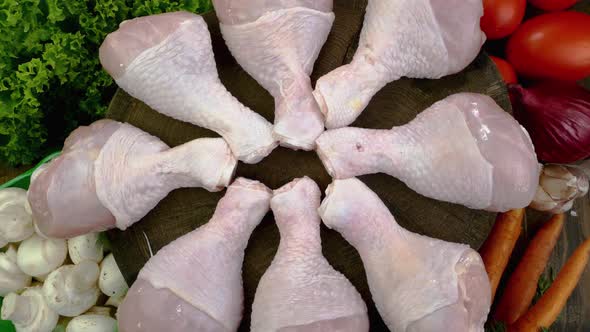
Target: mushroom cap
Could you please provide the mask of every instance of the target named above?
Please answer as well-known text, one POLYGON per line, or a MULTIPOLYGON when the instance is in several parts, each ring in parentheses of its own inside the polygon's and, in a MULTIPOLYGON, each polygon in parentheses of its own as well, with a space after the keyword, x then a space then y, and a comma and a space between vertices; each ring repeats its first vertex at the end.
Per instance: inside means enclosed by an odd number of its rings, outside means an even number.
POLYGON ((0 253, 0 296, 5 296, 12 292, 18 292, 31 284, 32 278, 24 273, 19 267, 16 261, 17 253, 16 249, 14 245, 10 245, 5 253, 0 253))
POLYGON ((69 322, 66 329, 66 332, 112 332, 116 330, 117 326, 117 321, 113 318, 108 316, 93 314, 87 314, 76 317, 69 322))
POLYGON ((20 188, 8 188, 0 190, 0 244, 6 245, 6 243, 15 242, 19 242, 31 236, 34 232, 31 210, 27 200, 27 196, 26 191, 20 188))
POLYGON ((126 293, 129 288, 120 270, 119 269, 112 253, 104 258, 100 265, 101 269, 100 270, 99 287, 102 292, 106 295, 110 297, 117 297, 122 296, 126 293))
POLYGON ((99 233, 89 233, 87 234, 78 236, 67 240, 69 256, 74 264, 79 264, 81 261, 88 260, 98 263, 103 259, 103 246, 99 239, 99 233))
POLYGON ((84 261, 77 265, 67 265, 63 266, 49 274, 43 285, 43 291, 47 304, 60 315, 68 317, 74 317, 83 313, 92 307, 97 301, 100 294, 96 284, 98 279, 99 269, 96 262, 88 261, 84 261))
POLYGON ((18 248, 17 257, 17 263, 23 272, 31 276, 39 278, 43 278, 49 273, 62 265, 66 258, 67 254, 67 246, 65 240, 57 239, 46 239, 35 234, 22 242, 18 248))

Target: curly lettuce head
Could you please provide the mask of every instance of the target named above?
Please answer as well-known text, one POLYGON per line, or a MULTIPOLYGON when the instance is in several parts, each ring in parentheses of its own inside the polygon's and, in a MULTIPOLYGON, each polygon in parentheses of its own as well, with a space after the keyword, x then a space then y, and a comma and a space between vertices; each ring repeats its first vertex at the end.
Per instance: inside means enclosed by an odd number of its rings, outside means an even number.
POLYGON ((108 103, 116 88, 111 78, 102 69, 98 60, 98 47, 107 34, 116 29, 120 22, 131 17, 181 10, 201 13, 212 8, 209 0, 99 0, 60 1, 56 0, 2 0, 0 4, 0 159, 14 165, 29 164, 37 160, 49 149, 59 147, 72 129, 80 125, 87 124, 103 116, 106 112, 108 103))

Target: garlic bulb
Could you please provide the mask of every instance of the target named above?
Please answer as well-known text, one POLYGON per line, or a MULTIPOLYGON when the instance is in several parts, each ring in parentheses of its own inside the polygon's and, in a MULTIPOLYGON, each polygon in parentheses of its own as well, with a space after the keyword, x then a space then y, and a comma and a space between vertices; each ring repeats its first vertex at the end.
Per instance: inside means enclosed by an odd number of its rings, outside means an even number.
POLYGON ((544 165, 540 178, 538 187, 534 198, 529 207, 541 211, 546 211, 555 214, 562 213, 571 209, 576 198, 583 196, 588 192, 589 186, 588 176, 579 168, 573 166, 569 166, 554 164, 544 165))

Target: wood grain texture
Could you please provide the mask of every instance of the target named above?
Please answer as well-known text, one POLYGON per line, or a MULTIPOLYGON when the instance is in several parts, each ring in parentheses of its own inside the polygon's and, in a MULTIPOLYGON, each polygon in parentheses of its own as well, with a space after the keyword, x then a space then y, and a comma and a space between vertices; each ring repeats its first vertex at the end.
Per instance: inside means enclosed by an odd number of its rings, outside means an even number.
MULTIPOLYGON (((384 128, 405 124, 434 102, 456 92, 468 91, 489 94, 506 110, 511 111, 505 87, 493 64, 485 54, 481 54, 471 66, 461 73, 438 80, 417 80, 403 79, 388 85, 374 97, 367 109, 354 125, 363 127, 384 128)), ((181 189, 173 192, 142 220, 124 232, 115 230, 108 233, 113 243, 115 257, 127 281, 131 284, 150 255, 178 237, 207 222, 223 193, 210 193, 200 189, 181 189)), ((385 202, 400 224, 410 230, 449 241, 466 243, 475 248, 479 247, 489 232, 495 215, 429 199, 415 193, 397 180, 385 175, 372 175, 361 177, 385 202)), ((218 136, 211 131, 172 119, 158 113, 119 90, 110 105, 108 118, 130 123, 174 146, 196 138, 218 136)), ((237 175, 262 181, 271 188, 277 188, 297 177, 310 176, 324 189, 331 181, 316 155, 310 152, 297 152, 280 148, 257 165, 238 164, 237 175)), ((317 78, 351 59, 362 25, 366 1, 335 0, 336 22, 316 64, 312 78, 314 82, 317 78)), ((226 86, 239 100, 272 122, 274 103, 272 97, 244 72, 231 56, 222 40, 215 16, 207 13, 206 18, 212 35, 215 56, 221 79, 226 86)), ((240 331, 249 331, 250 308, 258 281, 274 257, 279 241, 278 231, 270 212, 252 235, 246 253, 243 270, 245 299, 244 319, 240 331)), ((356 251, 343 240, 339 234, 322 226, 323 252, 333 266, 347 276, 363 296, 369 308, 371 331, 387 331, 371 300, 362 264, 356 251)), ((564 233, 566 246, 556 251, 553 262, 558 265, 567 252, 571 251, 569 244, 580 243, 575 229, 564 233)), ((565 327, 581 321, 581 315, 589 312, 567 306, 565 327)), ((572 301, 578 305, 583 303, 582 295, 578 294, 572 301)))
POLYGON ((3 183, 7 182, 20 174, 24 173, 25 172, 32 167, 28 166, 12 167, 7 164, 2 163, 4 164, 0 164, 0 184, 3 183))

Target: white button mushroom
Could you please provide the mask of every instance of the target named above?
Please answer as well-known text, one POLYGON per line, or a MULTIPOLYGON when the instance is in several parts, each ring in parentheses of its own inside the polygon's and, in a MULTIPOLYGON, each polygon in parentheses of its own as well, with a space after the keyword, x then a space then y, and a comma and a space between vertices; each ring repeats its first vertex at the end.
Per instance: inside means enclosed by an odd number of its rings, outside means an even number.
POLYGON ((33 332, 50 332, 56 327, 59 316, 46 304, 40 287, 33 287, 27 289, 20 295, 13 293, 8 294, 4 299, 1 311, 1 318, 5 320, 11 320, 14 324, 17 331, 22 332, 26 331, 33 332))
POLYGON ((47 304, 60 315, 68 317, 74 317, 83 313, 92 307, 97 301, 100 294, 97 284, 100 271, 97 262, 88 261, 84 261, 76 265, 66 265, 61 267, 49 274, 44 283, 43 287, 43 291, 47 304))
POLYGON ((79 316, 70 321, 66 329, 66 332, 112 332, 116 331, 117 325, 117 321, 111 317, 102 315, 90 314, 79 316))
POLYGON ((96 315, 111 316, 111 314, 112 308, 103 306, 94 306, 84 313, 86 315, 93 314, 91 315, 96 315))
POLYGON ((0 247, 12 242, 19 242, 31 236, 34 232, 31 210, 27 198, 25 190, 18 188, 8 188, 0 190, 0 247))
POLYGON ((15 245, 10 245, 5 253, 0 253, 0 296, 5 296, 9 293, 14 292, 18 292, 31 284, 32 278, 24 273, 17 264, 17 251, 15 245))
POLYGON ((99 233, 91 233, 75 237, 68 240, 68 249, 70 258, 75 265, 85 260, 89 260, 98 263, 103 259, 103 246, 99 239, 99 233))
POLYGON ((36 278, 42 280, 52 271, 62 265, 67 255, 67 246, 65 240, 57 239, 45 239, 35 234, 21 243, 18 249, 17 256, 17 263, 23 272, 36 278))
POLYGON ((124 298, 124 295, 120 296, 113 296, 108 298, 105 304, 105 305, 110 306, 117 308, 119 307, 124 298))
POLYGON ((125 281, 116 263, 112 253, 107 255, 101 263, 101 268, 99 282, 99 287, 102 292, 106 295, 110 297, 119 297, 124 295, 128 291, 128 286, 125 281))

